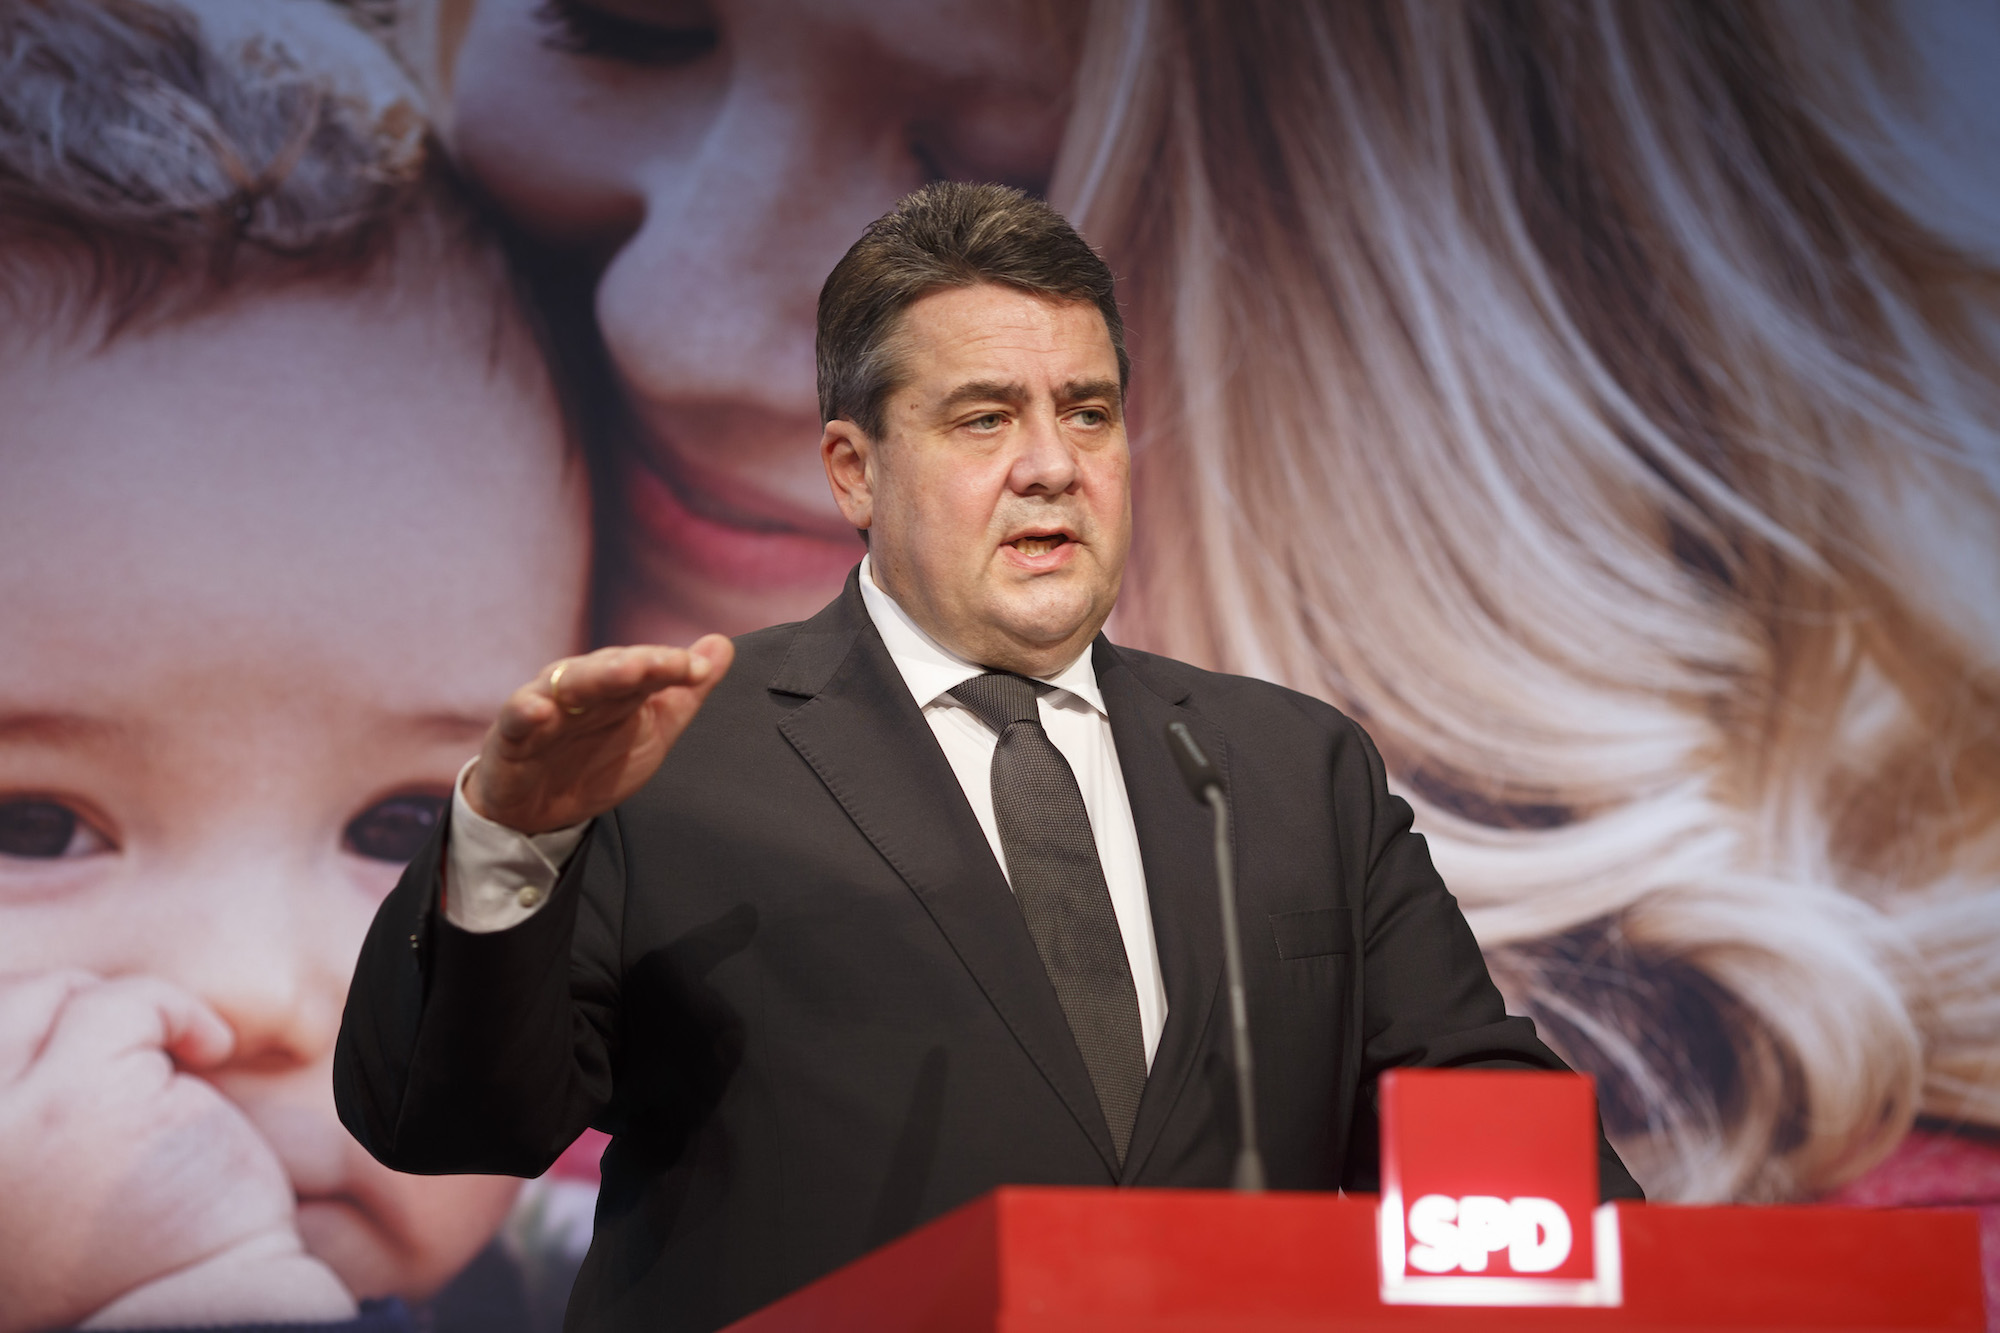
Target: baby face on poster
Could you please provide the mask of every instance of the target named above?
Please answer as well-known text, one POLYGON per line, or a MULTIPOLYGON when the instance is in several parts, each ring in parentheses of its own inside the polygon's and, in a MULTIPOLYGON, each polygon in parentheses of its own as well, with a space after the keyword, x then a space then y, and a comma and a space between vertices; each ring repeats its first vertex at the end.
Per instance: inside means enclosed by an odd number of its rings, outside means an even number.
MULTIPOLYGON (((587 573, 586 491, 545 375, 489 264, 428 256, 422 282, 388 268, 346 280, 257 287, 116 333, 15 320, 0 342, 0 1068, 0 1289, 34 1298, 0 1328, 68 1326, 134 1291, 221 1256, 299 1247, 352 1297, 433 1292, 491 1238, 519 1183, 510 1179, 405 1177, 374 1164, 334 1117, 330 1056, 354 958, 376 907, 442 810, 456 771, 515 682, 579 644, 587 573)), ((197 1321, 271 1317, 253 1302, 182 1292, 180 1311, 197 1321)))
POLYGON ((491 379, 475 339, 441 337, 436 321, 357 297, 303 294, 257 298, 198 322, 110 344, 16 349, 1 365, 0 622, 9 627, 0 654, 0 1107, 24 1076, 52 1086, 39 1129, 3 1150, 33 1155, 47 1194, 29 1204, 6 1169, 2 1230, 93 1219, 77 1242, 98 1250, 125 1229, 150 1238, 226 1175, 262 1175, 296 1193, 298 1232, 356 1293, 422 1293, 448 1277, 492 1234, 516 1181, 398 1176, 374 1164, 334 1119, 330 1057, 352 964, 374 910, 440 810, 453 776, 515 680, 571 647, 579 630, 585 548, 580 484, 567 472, 552 403, 491 379), (119 1101, 160 1095, 161 1067, 117 1083, 90 1062, 119 1058, 147 1027, 83 1003, 93 991, 130 977, 157 978, 197 999, 232 1030, 233 1049, 198 1072, 227 1100, 174 1141, 129 1129, 147 1118, 119 1101), (72 973, 60 998, 41 980, 72 973))

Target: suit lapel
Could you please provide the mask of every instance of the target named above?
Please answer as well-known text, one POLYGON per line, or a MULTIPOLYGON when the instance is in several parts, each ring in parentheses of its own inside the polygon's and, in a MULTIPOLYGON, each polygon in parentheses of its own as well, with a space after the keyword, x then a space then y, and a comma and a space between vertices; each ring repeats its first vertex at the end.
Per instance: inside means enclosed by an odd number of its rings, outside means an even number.
POLYGON ((1154 688, 1109 641, 1098 639, 1093 662, 1104 698, 1137 832, 1168 1004, 1168 1016, 1142 1098, 1122 1177, 1124 1184, 1136 1181, 1197 1063, 1223 970, 1211 819, 1190 795, 1166 745, 1165 728, 1173 720, 1186 722, 1227 779, 1227 755, 1221 732, 1185 704, 1186 689, 1154 688))
POLYGON ((1096 1146, 1109 1171, 1117 1172, 1116 1154, 1085 1066, 1014 897, 939 745, 862 605, 855 577, 839 599, 802 627, 771 689, 807 698, 780 725, 780 731, 812 768, 861 832, 910 887, 1020 1044, 1096 1146))

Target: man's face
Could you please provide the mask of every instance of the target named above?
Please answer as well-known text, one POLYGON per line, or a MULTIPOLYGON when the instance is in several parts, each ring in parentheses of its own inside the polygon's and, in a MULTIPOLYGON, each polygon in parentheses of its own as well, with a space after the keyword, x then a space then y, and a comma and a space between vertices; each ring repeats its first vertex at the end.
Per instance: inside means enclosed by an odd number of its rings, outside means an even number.
POLYGON ((355 958, 370 921, 508 691, 579 641, 588 545, 582 476, 566 455, 547 381, 525 352, 496 356, 490 303, 425 312, 424 303, 298 293, 258 297, 189 323, 121 337, 100 353, 60 343, 0 351, 0 904, 0 974, 78 968, 105 976, 158 975, 204 997, 236 1031, 235 1057, 207 1076, 245 1112, 292 1178, 302 1239, 358 1294, 425 1295, 491 1237, 519 1183, 495 1178, 401 1176, 374 1163, 334 1117, 330 1053, 355 958))
POLYGON ((1129 461, 1116 357, 1101 313, 1089 303, 1047 300, 1002 286, 984 284, 933 293, 910 306, 893 336, 901 382, 886 400, 882 436, 873 441, 849 422, 829 424, 822 446, 837 500, 849 522, 868 531, 876 581, 939 643, 980 664, 1041 676, 1060 671, 1088 647, 1116 600, 1130 541, 1129 461))

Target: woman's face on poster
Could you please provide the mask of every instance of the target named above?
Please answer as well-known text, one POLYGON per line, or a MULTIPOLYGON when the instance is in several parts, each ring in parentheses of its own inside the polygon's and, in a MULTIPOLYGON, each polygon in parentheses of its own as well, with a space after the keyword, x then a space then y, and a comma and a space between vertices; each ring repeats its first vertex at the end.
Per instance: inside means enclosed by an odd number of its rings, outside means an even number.
POLYGON ((479 0, 456 52, 453 80, 454 143, 468 169, 537 240, 601 267, 594 312, 628 408, 622 440, 601 443, 614 497, 607 631, 614 640, 686 641, 707 630, 735 632, 810 614, 831 595, 862 549, 833 506, 819 457, 813 345, 816 301, 823 278, 866 226, 908 192, 935 178, 998 180, 1038 191, 1046 185, 1064 123, 1081 10, 1023 0, 553 0, 479 0))

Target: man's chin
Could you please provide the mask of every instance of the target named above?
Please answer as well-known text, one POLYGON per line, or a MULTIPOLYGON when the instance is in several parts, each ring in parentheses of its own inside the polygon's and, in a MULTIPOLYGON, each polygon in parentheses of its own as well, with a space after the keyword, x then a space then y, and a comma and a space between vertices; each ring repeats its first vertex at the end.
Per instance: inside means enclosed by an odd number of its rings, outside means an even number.
POLYGON ((1084 618, 1039 619, 996 622, 1003 632, 995 636, 986 653, 979 658, 982 665, 1032 676, 1048 676, 1065 669, 1086 651, 1104 619, 1094 615, 1084 618))

